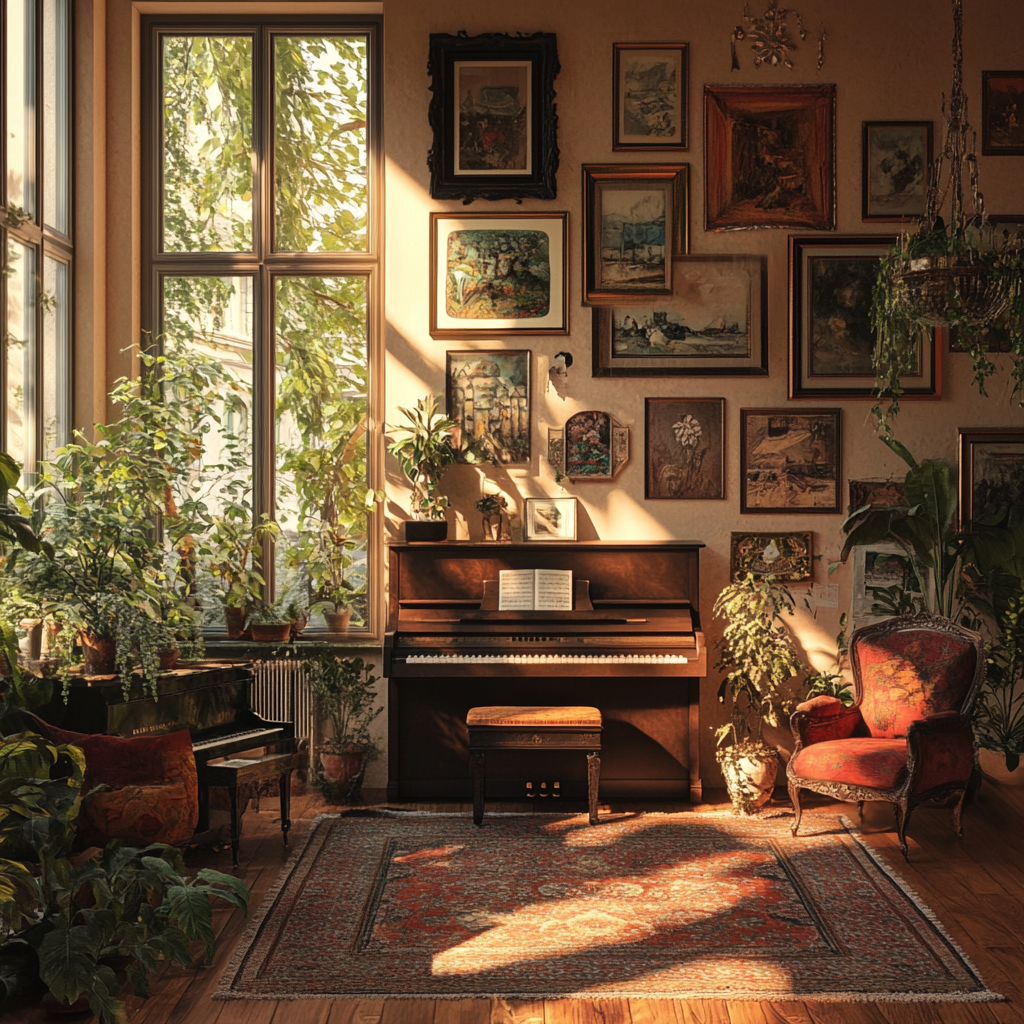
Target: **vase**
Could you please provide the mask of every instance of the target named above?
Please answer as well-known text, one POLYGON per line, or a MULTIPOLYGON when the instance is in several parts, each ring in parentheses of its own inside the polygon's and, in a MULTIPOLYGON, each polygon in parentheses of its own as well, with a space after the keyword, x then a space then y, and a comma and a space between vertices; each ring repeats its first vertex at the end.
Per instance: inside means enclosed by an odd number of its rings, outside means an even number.
POLYGON ((744 745, 740 747, 726 748, 718 752, 718 759, 734 809, 737 813, 750 814, 768 802, 773 792, 779 766, 778 753, 772 748, 765 746, 744 745))
POLYGON ((1013 772, 1007 770, 1005 756, 1003 751, 980 747, 978 751, 979 765, 985 777, 994 782, 1005 785, 1016 786, 1024 785, 1024 757, 1013 772))
POLYGON ((411 543, 426 542, 438 543, 446 541, 448 525, 446 520, 411 520, 406 522, 406 541, 411 543))
POLYGON ((91 676, 114 675, 116 668, 116 641, 111 638, 96 637, 83 631, 79 636, 84 655, 85 669, 85 676, 91 676))
POLYGON ((175 667, 180 657, 180 648, 176 646, 162 649, 157 652, 159 667, 160 671, 169 671, 175 667))
POLYGON ((292 626, 290 622, 280 623, 254 623, 250 624, 249 630, 253 640, 260 642, 286 642, 290 639, 292 626))
POLYGON ((243 639, 248 637, 249 633, 245 626, 247 611, 244 607, 230 606, 225 606, 224 611, 225 623, 227 634, 229 639, 243 639))
POLYGON ((323 612, 328 631, 337 633, 347 631, 349 627, 351 619, 351 609, 346 608, 341 611, 327 612, 323 612))

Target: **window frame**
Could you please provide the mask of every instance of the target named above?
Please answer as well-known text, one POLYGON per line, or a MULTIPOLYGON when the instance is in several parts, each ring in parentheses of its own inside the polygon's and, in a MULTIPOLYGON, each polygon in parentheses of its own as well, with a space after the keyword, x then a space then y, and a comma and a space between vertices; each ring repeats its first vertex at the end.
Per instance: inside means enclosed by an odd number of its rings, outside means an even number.
MULTIPOLYGON (((36 479, 45 451, 44 392, 48 382, 44 378, 44 342, 46 306, 38 300, 43 291, 47 258, 67 265, 67 349, 65 366, 58 368, 54 384, 57 412, 66 429, 56 440, 57 447, 70 442, 73 419, 73 388, 75 357, 75 318, 73 314, 74 278, 75 171, 75 91, 74 2, 67 3, 67 127, 63 169, 66 176, 69 235, 58 231, 46 224, 45 154, 44 33, 45 5, 43 0, 35 0, 34 79, 35 101, 33 160, 34 164, 35 214, 16 227, 0 225, 0 264, 6 267, 8 243, 12 241, 35 251, 34 347, 30 399, 27 403, 26 446, 22 480, 30 484, 36 479)), ((9 201, 7 184, 7 78, 8 0, 0 1, 0 204, 6 210, 9 201)), ((0 382, 6 397, 8 390, 8 357, 6 340, 9 320, 7 276, 0 273, 0 382)), ((6 399, 0 419, 0 445, 7 452, 9 443, 6 399)))
MULTIPOLYGON (((365 277, 367 301, 367 483, 371 489, 384 489, 382 429, 384 344, 383 245, 383 18, 379 15, 342 16, 174 15, 159 14, 141 18, 142 60, 141 174, 143 271, 141 285, 142 328, 157 339, 162 331, 162 281, 167 276, 247 276, 253 278, 253 508, 256 519, 265 512, 273 514, 276 477, 274 403, 275 339, 274 308, 276 281, 279 277, 365 277), (273 38, 286 35, 364 35, 367 40, 367 215, 366 249, 353 253, 283 252, 274 248, 274 113, 273 38), (253 247, 251 252, 162 252, 163 204, 161 80, 161 39, 164 35, 250 35, 253 39, 253 247)), ((384 627, 383 515, 379 504, 367 516, 367 576, 369 623, 350 632, 361 644, 382 639, 384 627)), ((273 593, 275 569, 272 541, 262 571, 273 593)))

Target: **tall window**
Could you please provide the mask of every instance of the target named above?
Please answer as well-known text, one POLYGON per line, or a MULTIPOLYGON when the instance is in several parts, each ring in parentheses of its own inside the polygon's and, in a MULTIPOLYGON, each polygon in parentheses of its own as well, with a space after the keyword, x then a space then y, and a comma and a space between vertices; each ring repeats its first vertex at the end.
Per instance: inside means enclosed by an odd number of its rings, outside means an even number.
MULTIPOLYGON (((256 523, 271 517, 280 530, 264 547, 263 571, 271 597, 308 600, 326 610, 347 604, 355 629, 374 630, 374 582, 379 573, 374 500, 378 453, 368 445, 376 404, 374 354, 378 351, 379 243, 379 21, 329 23, 298 20, 197 21, 154 19, 144 22, 149 55, 147 116, 148 202, 146 309, 164 355, 181 361, 213 359, 230 377, 211 422, 203 465, 194 468, 193 492, 213 522, 256 523)), ((203 602, 218 624, 217 601, 203 602)), ((312 627, 325 623, 314 613, 312 627)))
POLYGON ((4 449, 23 464, 26 477, 31 481, 39 462, 68 440, 70 419, 71 311, 71 118, 70 30, 71 0, 2 0, 0 7, 0 44, 2 51, 0 90, 0 119, 3 129, 0 226, 2 337, 2 374, 6 400, 1 428, 4 449))

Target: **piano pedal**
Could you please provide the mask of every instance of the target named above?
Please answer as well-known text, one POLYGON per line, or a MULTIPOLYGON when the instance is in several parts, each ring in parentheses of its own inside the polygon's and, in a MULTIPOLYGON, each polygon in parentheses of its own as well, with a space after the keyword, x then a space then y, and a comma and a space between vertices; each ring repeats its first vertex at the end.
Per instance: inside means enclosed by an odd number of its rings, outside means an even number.
POLYGON ((553 788, 552 797, 557 798, 561 796, 560 787, 560 782, 556 780, 553 784, 553 788))
POLYGON ((533 788, 533 783, 528 781, 526 784, 526 796, 529 798, 535 798, 537 795, 533 788))
POLYGON ((549 794, 547 790, 547 782, 540 782, 540 797, 547 797, 549 794))

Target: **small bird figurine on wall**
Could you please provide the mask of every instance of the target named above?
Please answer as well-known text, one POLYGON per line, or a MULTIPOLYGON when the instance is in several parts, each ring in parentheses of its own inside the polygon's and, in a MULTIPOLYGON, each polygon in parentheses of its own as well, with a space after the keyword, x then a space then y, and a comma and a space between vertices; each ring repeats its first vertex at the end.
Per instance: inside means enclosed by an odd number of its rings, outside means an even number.
POLYGON ((555 376, 566 377, 568 368, 573 364, 573 357, 571 353, 565 352, 557 352, 553 358, 551 366, 549 370, 549 376, 555 376))

